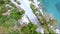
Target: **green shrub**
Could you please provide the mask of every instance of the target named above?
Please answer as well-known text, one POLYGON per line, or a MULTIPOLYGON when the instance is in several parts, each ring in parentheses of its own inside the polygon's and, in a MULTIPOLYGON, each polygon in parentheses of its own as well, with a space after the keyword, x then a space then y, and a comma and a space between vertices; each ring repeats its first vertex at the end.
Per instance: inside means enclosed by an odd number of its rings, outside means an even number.
POLYGON ((14 30, 16 31, 12 30, 8 33, 11 34, 20 34, 18 30, 14 30))
POLYGON ((37 25, 35 25, 31 23, 30 23, 25 27, 21 29, 21 30, 23 34, 41 34, 35 31, 37 29, 37 25))

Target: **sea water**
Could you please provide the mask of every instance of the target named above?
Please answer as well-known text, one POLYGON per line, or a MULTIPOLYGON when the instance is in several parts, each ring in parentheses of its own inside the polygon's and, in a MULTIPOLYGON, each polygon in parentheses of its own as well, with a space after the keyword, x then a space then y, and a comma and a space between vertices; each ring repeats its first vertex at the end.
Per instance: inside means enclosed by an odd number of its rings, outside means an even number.
POLYGON ((41 0, 43 6, 46 12, 47 12, 53 15, 55 19, 56 18, 58 21, 58 25, 60 29, 60 0, 41 0))

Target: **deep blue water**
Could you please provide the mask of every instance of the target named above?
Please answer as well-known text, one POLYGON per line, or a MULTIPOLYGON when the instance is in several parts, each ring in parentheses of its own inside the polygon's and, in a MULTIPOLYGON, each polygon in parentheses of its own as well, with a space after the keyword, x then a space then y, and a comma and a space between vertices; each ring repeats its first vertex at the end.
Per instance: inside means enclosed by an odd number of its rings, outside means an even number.
POLYGON ((58 21, 58 25, 60 28, 60 0, 41 0, 43 6, 46 11, 47 12, 53 15, 55 19, 56 18, 58 21))

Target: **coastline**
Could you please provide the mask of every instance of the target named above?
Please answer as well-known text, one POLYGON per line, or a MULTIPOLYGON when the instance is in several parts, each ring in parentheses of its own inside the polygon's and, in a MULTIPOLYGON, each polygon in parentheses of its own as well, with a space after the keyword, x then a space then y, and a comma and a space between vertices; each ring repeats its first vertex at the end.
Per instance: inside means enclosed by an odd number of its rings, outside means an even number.
MULTIPOLYGON (((58 27, 51 27, 53 28, 55 32, 59 34, 60 32, 60 28, 58 27)), ((39 7, 42 7, 42 9, 45 16, 46 12, 46 11, 42 3, 40 3, 39 7)), ((55 15, 52 15, 53 19, 54 17, 53 16, 55 15)), ((41 0, 37 0, 39 1, 41 0)), ((50 15, 51 15, 51 14, 50 13, 50 15)), ((58 25, 59 25, 59 24, 58 23, 58 25)))
MULTIPOLYGON (((27 6, 23 6, 24 9, 24 8, 27 14, 26 14, 33 23, 33 21, 38 24, 39 27, 40 26, 41 28, 42 26, 41 27, 39 23, 37 23, 38 21, 35 19, 35 17, 34 18, 32 14, 34 13, 30 13, 26 11, 34 12, 31 9, 28 5, 27 6), (30 10, 27 10, 27 9, 30 9, 30 10), (33 17, 34 19, 31 18, 33 17), (29 14, 31 14, 29 15, 29 14), (31 15, 32 15, 32 16, 31 15)), ((43 6, 41 3, 39 3, 38 7, 39 8, 42 15, 45 15, 46 13, 43 6)), ((36 1, 41 2, 39 0, 36 1)), ((24 5, 24 3, 21 2, 24 5)), ((25 5, 28 3, 25 2, 26 4, 25 5)), ((22 0, 21 0, 22 1, 22 0)), ((54 28, 53 29, 54 29, 54 28)))

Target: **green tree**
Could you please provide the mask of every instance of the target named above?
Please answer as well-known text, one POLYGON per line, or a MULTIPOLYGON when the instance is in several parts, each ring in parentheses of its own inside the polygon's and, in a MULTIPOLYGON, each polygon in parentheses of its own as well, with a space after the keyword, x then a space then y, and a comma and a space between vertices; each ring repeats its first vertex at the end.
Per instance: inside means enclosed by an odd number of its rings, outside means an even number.
POLYGON ((23 34, 41 34, 35 31, 37 29, 37 25, 35 25, 31 23, 30 23, 25 27, 21 29, 21 30, 23 34))
MULTIPOLYGON (((56 23, 58 22, 55 22, 55 19, 53 17, 54 21, 52 20, 49 19, 48 15, 46 16, 47 15, 43 16, 42 16, 40 20, 42 27, 50 34, 55 34, 54 30, 48 25, 50 25, 54 26, 54 27, 58 25, 54 23, 56 23)), ((45 31, 45 33, 46 33, 46 32, 45 31)))
POLYGON ((18 30, 12 30, 8 33, 11 34, 20 34, 18 30))
POLYGON ((16 19, 17 20, 21 18, 23 16, 21 15, 25 13, 25 11, 23 10, 20 11, 16 9, 13 9, 10 15, 11 17, 16 19))

